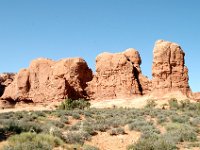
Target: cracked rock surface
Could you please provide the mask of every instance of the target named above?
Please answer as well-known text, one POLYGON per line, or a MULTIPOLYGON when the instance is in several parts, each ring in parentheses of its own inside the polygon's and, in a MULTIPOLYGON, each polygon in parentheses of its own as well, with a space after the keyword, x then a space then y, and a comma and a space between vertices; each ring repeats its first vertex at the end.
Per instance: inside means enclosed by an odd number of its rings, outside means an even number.
POLYGON ((166 41, 160 40, 158 40, 155 44, 155 46, 153 52, 153 58, 152 77, 153 75, 152 84, 152 92, 156 95, 161 95, 170 92, 180 91, 185 95, 189 95, 191 91, 188 82, 189 79, 188 74, 188 70, 186 66, 185 65, 185 59, 184 61, 185 54, 181 47, 178 44, 166 41))
POLYGON ((146 77, 142 75, 140 66, 141 62, 140 53, 136 50, 131 48, 121 53, 114 53, 116 54, 108 53, 103 53, 97 56, 96 61, 96 73, 92 81, 88 83, 88 88, 87 86, 86 90, 88 94, 91 99, 105 99, 122 98, 126 97, 126 98, 144 94, 148 92, 149 90, 149 86, 150 82, 146 77))

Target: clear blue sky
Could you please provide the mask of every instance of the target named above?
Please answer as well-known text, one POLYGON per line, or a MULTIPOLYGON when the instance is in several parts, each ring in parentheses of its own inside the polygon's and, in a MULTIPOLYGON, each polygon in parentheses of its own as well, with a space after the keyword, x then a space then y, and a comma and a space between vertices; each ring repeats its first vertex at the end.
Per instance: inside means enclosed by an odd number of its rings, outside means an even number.
POLYGON ((176 42, 182 46, 186 54, 186 64, 189 69, 190 81, 190 85, 193 91, 200 91, 200 27, 200 0, 112 0, 0 0, 0 49, 1 53, 0 62, 0 72, 16 72, 21 68, 26 68, 30 63, 30 61, 38 57, 46 57, 56 60, 69 57, 83 57, 91 68, 95 71, 95 56, 104 51, 113 52, 119 52, 131 47, 137 49, 140 53, 143 61, 142 66, 143 75, 144 74, 151 78, 152 56, 153 47, 156 40, 161 39, 176 42))

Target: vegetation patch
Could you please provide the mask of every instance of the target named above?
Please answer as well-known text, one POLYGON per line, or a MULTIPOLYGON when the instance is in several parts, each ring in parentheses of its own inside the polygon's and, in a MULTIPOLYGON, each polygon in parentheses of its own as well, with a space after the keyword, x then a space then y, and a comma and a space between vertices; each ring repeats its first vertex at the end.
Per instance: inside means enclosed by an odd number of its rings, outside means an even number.
MULTIPOLYGON (((24 150, 35 149, 39 150, 42 149, 46 149, 50 150, 59 147, 83 149, 96 150, 96 147, 85 145, 86 141, 91 142, 92 137, 103 132, 110 137, 116 138, 125 136, 136 131, 141 133, 140 139, 131 145, 127 145, 127 149, 134 150, 171 150, 178 149, 181 145, 188 148, 194 147, 198 147, 200 142, 199 135, 200 137, 200 117, 199 119, 200 111, 199 103, 192 103, 188 100, 178 101, 172 98, 169 102, 169 109, 156 108, 153 101, 149 101, 148 106, 140 109, 132 108, 126 108, 102 109, 90 108, 84 102, 88 103, 88 101, 71 100, 63 102, 60 107, 56 110, 48 111, 24 111, 4 113, 0 114, 0 141, 7 141, 8 144, 4 147, 4 150, 19 150, 23 148, 24 150), (161 132, 162 128, 166 132, 161 132)), ((133 135, 133 142, 135 137, 133 135)))
POLYGON ((23 133, 18 135, 15 135, 11 137, 8 139, 8 144, 2 149, 5 150, 39 150, 50 150, 56 147, 63 146, 63 141, 57 137, 51 136, 52 135, 43 134, 39 134, 28 132, 27 133, 23 133))

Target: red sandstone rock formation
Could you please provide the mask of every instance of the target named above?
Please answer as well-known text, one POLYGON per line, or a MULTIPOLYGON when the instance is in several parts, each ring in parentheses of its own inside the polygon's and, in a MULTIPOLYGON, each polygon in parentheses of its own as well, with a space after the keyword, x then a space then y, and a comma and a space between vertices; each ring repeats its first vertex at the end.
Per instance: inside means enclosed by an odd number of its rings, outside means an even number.
POLYGON ((155 43, 155 46, 153 52, 153 57, 152 77, 153 75, 152 84, 152 91, 154 95, 161 96, 170 92, 182 91, 183 95, 188 95, 190 92, 190 88, 188 82, 189 79, 188 74, 188 70, 185 64, 184 58, 185 54, 181 48, 180 46, 175 43, 168 42, 166 41, 160 40, 155 43))
POLYGON ((138 95, 142 95, 148 92, 149 90, 149 86, 150 82, 146 77, 142 75, 140 66, 141 62, 141 59, 139 54, 137 50, 132 49, 128 49, 125 51, 126 52, 113 54, 109 53, 103 53, 97 56, 96 61, 96 73, 92 81, 88 83, 88 87, 86 89, 88 94, 91 99, 105 99, 122 98, 126 98, 138 95))
POLYGON ((74 58, 64 59, 57 62, 47 59, 40 58, 31 62, 29 69, 22 69, 16 76, 15 80, 6 88, 4 93, 1 98, 5 100, 24 101, 31 101, 35 103, 47 103, 51 101, 58 101, 62 100, 66 98, 74 98, 72 99, 86 97, 85 86, 86 88, 86 83, 92 79, 92 71, 88 67, 86 63, 83 59, 79 58, 74 58))
MULTIPOLYGON (((96 74, 93 76, 91 71, 84 60, 80 58, 74 58, 64 59, 57 62, 47 59, 43 59, 41 58, 33 61, 28 69, 23 69, 15 76, 0 76, 0 82, 2 86, 7 87, 2 92, 1 103, 21 101, 39 103, 47 103, 53 101, 59 101, 68 98, 76 99, 78 98, 103 99, 126 98, 148 94, 157 97, 161 97, 166 94, 173 92, 181 93, 186 96, 191 96, 191 91, 188 82, 189 79, 188 74, 188 70, 185 65, 184 58, 185 54, 179 45, 166 41, 160 40, 156 42, 153 53, 152 82, 146 77, 142 75, 140 66, 141 64, 141 59, 138 51, 132 49, 128 49, 121 53, 112 54, 110 53, 103 53, 97 56, 96 61, 96 74)), ((199 94, 192 94, 197 99, 199 99, 199 94)))
POLYGON ((195 100, 200 101, 200 92, 196 92, 192 94, 192 95, 195 100))
POLYGON ((0 74, 0 96, 2 96, 6 87, 10 85, 13 81, 15 77, 16 74, 12 73, 2 73, 4 74, 0 74))

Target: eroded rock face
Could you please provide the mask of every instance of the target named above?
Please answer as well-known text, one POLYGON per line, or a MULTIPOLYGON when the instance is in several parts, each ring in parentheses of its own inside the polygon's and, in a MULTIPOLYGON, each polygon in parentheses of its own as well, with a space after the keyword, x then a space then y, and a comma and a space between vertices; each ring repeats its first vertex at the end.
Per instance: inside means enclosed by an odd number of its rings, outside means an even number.
POLYGON ((97 56, 96 61, 96 73, 92 81, 88 83, 88 87, 86 89, 88 94, 91 99, 105 99, 122 98, 126 98, 138 95, 142 95, 148 92, 149 90, 149 86, 150 82, 146 77, 142 75, 140 66, 141 62, 141 58, 140 57, 139 52, 133 49, 127 49, 125 52, 113 54, 109 53, 103 53, 97 56))
POLYGON ((185 65, 184 58, 185 54, 179 45, 166 41, 160 40, 156 42, 153 52, 153 62, 152 73, 153 79, 150 80, 142 74, 140 66, 142 62, 138 51, 132 48, 120 53, 110 54, 112 53, 103 53, 97 56, 96 61, 96 72, 94 76, 88 67, 85 61, 80 58, 73 58, 63 59, 56 62, 49 59, 44 59, 42 58, 32 61, 28 69, 21 69, 18 74, 14 76, 0 76, 0 81, 2 89, 1 92, 2 106, 10 107, 17 102, 22 102, 47 103, 55 101, 60 101, 66 98, 70 98, 74 99, 81 98, 87 98, 96 100, 122 98, 127 98, 149 94, 150 97, 164 97, 164 95, 172 92, 177 93, 181 93, 185 96, 194 97, 199 100, 200 94, 198 93, 192 95, 188 82, 189 79, 188 74, 188 70, 185 65))
POLYGON ((190 88, 188 82, 189 79, 188 74, 188 70, 185 64, 184 58, 185 54, 181 48, 180 46, 175 43, 168 42, 166 41, 160 40, 155 43, 155 46, 153 52, 153 58, 152 77, 153 75, 152 84, 152 92, 157 95, 161 95, 160 96, 169 92, 181 91, 184 95, 188 95, 190 91, 190 88))
POLYGON ((195 92, 192 94, 193 98, 194 99, 198 101, 200 101, 200 92, 195 92))
POLYGON ((6 87, 10 85, 13 81, 15 77, 16 74, 14 73, 2 73, 4 74, 0 74, 0 98, 2 96, 6 87))
POLYGON ((29 68, 20 70, 15 79, 5 90, 4 95, 3 93, 2 99, 7 100, 11 99, 15 101, 24 101, 28 102, 30 101, 36 103, 47 103, 51 101, 60 101, 66 98, 73 98, 73 99, 86 97, 87 96, 85 91, 86 83, 92 79, 92 71, 88 67, 86 63, 83 59, 79 58, 73 58, 63 59, 57 62, 47 59, 40 58, 36 60, 32 61, 29 68))

